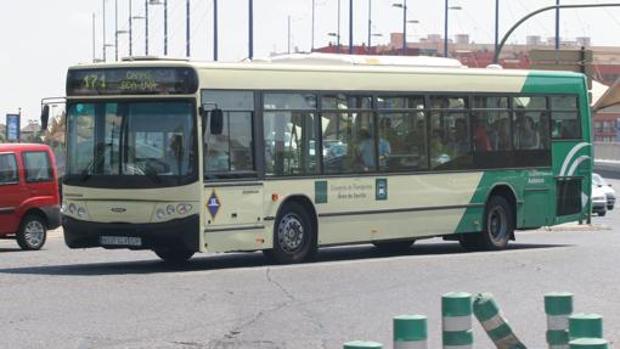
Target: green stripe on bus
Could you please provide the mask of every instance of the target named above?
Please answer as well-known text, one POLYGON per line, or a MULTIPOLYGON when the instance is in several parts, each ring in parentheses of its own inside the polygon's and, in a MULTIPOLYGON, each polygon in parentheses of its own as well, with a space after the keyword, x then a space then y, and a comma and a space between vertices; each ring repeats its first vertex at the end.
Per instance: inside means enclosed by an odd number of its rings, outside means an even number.
POLYGON ((549 91, 553 91, 554 93, 579 94, 583 94, 585 83, 584 77, 582 75, 575 73, 565 73, 553 72, 537 71, 532 73, 528 74, 522 89, 521 93, 549 93, 549 91))

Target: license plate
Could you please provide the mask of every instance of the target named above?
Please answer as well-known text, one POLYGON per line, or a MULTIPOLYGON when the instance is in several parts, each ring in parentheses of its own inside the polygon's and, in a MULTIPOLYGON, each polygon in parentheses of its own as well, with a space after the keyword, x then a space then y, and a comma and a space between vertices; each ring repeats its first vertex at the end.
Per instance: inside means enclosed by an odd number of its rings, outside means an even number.
POLYGON ((101 245, 112 246, 125 246, 138 247, 142 246, 142 241, 140 237, 136 237, 114 236, 101 236, 100 241, 101 245))

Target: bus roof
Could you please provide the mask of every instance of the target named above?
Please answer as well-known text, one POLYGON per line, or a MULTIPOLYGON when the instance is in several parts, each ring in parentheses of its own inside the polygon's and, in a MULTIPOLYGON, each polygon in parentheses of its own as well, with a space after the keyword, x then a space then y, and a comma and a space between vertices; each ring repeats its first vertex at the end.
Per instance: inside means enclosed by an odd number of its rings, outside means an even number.
POLYGON ((237 62, 205 62, 182 59, 147 57, 136 57, 113 63, 93 63, 74 66, 69 69, 92 69, 146 67, 191 67, 199 73, 200 89, 303 90, 416 91, 461 91, 526 93, 531 85, 545 86, 544 88, 558 84, 564 86, 556 92, 571 93, 582 91, 584 87, 584 76, 579 73, 560 71, 545 71, 502 69, 497 67, 481 68, 467 68, 449 59, 430 57, 412 57, 408 60, 389 56, 379 56, 375 59, 371 56, 354 57, 347 55, 296 55, 286 58, 237 62))

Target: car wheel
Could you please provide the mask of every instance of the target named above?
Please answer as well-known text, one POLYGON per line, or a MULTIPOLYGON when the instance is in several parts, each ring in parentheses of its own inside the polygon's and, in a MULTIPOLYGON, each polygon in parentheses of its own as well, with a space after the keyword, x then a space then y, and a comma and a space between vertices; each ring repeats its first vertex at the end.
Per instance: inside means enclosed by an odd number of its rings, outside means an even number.
POLYGON ((514 223, 513 210, 509 202, 504 198, 500 196, 492 196, 486 205, 483 231, 475 234, 463 234, 460 240, 461 246, 466 249, 471 251, 484 250, 500 250, 506 248, 511 237, 514 231, 514 223))
POLYGON ((24 218, 16 235, 18 245, 24 250, 38 250, 42 248, 46 241, 47 229, 47 225, 45 221, 41 216, 34 214, 30 214, 24 218))
POLYGON ((169 264, 182 264, 186 262, 194 255, 194 251, 189 250, 180 248, 158 248, 153 251, 159 257, 165 262, 169 264))
POLYGON ((606 210, 602 210, 598 211, 598 216, 603 217, 606 215, 606 210))
POLYGON ((372 244, 377 248, 383 251, 394 252, 403 252, 408 250, 414 244, 415 240, 403 240, 399 241, 376 241, 372 244))
POLYGON ((315 227, 311 223, 310 216, 303 206, 294 202, 290 202, 285 205, 279 214, 274 227, 273 250, 265 250, 265 255, 273 258, 277 262, 283 264, 299 263, 311 259, 316 255, 317 249, 317 236, 315 227))

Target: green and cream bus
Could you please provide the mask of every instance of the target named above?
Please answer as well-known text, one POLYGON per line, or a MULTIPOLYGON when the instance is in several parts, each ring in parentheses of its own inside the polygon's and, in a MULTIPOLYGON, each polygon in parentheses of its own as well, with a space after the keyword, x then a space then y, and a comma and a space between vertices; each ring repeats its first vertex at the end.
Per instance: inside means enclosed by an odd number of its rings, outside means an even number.
POLYGON ((81 65, 69 68, 67 80, 67 157, 63 188, 63 224, 66 244, 71 248, 111 248, 150 249, 166 261, 186 261, 196 252, 263 251, 281 264, 310 260, 321 246, 372 243, 380 248, 401 249, 410 247, 415 240, 434 237, 458 241, 468 250, 503 250, 517 231, 589 218, 592 158, 589 103, 585 77, 577 73, 491 69, 465 69, 446 60, 357 58, 348 60, 329 56, 319 60, 305 59, 232 63, 200 63, 181 60, 138 59, 110 64, 81 65))

